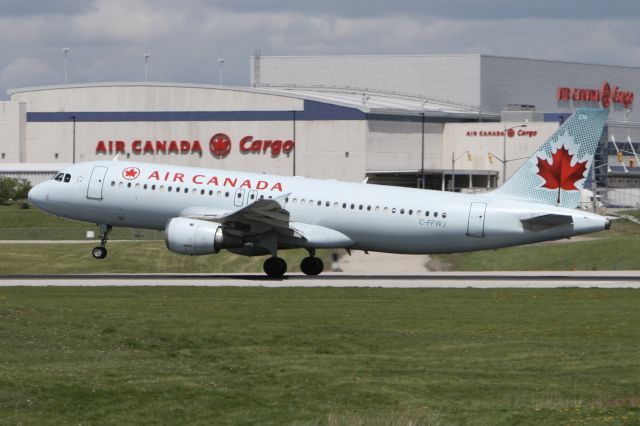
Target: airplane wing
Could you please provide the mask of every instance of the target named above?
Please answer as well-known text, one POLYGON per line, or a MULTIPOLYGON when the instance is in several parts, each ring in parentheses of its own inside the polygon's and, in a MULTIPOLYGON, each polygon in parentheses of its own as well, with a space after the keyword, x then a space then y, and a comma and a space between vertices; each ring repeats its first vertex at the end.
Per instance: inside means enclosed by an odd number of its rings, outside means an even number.
POLYGON ((205 207, 190 207, 182 211, 180 216, 195 219, 215 222, 227 225, 230 229, 237 229, 244 232, 255 233, 265 232, 269 230, 284 231, 289 230, 289 221, 290 215, 284 208, 284 202, 288 194, 274 199, 260 199, 246 206, 240 207, 235 210, 222 210, 205 207))
POLYGON ((284 203, 288 194, 272 199, 260 199, 248 205, 234 210, 226 211, 202 207, 191 207, 182 211, 179 216, 225 224, 227 230, 241 236, 257 236, 272 231, 276 233, 283 242, 302 247, 347 247, 353 245, 354 241, 338 231, 322 226, 290 221, 290 214, 284 207, 284 203))

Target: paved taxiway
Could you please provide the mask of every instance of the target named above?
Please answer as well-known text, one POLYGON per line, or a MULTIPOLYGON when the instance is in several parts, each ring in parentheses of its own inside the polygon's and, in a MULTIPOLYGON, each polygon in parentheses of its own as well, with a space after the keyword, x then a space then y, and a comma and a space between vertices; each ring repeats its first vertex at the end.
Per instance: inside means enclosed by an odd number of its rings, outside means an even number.
POLYGON ((591 288, 640 288, 640 271, 557 272, 545 272, 432 273, 418 274, 361 274, 327 273, 317 277, 307 277, 301 274, 291 274, 280 280, 272 280, 261 274, 112 274, 90 275, 54 275, 0 276, 0 286, 212 286, 229 286, 244 287, 248 286, 277 287, 372 287, 395 288, 555 288, 568 287, 591 288))

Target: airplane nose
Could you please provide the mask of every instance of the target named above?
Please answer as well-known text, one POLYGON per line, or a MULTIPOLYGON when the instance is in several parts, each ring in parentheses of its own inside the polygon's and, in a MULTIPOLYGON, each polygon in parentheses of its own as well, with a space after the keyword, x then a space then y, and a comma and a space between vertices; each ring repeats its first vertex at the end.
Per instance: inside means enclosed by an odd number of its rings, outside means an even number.
POLYGON ((28 201, 36 207, 40 208, 44 202, 48 199, 48 195, 46 189, 43 184, 39 184, 29 190, 28 195, 28 201))

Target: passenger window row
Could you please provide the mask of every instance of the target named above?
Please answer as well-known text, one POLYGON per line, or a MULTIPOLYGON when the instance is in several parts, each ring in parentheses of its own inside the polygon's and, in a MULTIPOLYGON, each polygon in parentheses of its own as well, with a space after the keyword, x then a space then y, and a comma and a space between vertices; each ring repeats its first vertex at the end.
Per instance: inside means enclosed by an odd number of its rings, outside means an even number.
MULTIPOLYGON (((178 187, 150 184, 144 183, 144 184, 128 182, 126 184, 121 181, 117 183, 119 188, 129 188, 165 192, 163 191, 171 192, 198 195, 196 194, 204 195, 208 194, 210 196, 217 195, 215 196, 229 198, 231 195, 229 191, 224 191, 219 190, 215 191, 211 189, 207 190, 201 188, 200 190, 193 188, 191 190, 187 187, 182 188, 178 187)), ((249 198, 252 202, 255 198, 265 199, 265 194, 257 197, 254 191, 249 193, 249 198)), ((116 181, 111 181, 111 186, 116 187, 116 181)), ((237 197, 241 198, 245 195, 239 192, 237 197)), ((270 194, 266 198, 271 199, 273 198, 270 194)))
MULTIPOLYGON (((287 197, 285 201, 294 205, 300 204, 302 206, 330 207, 354 210, 365 211, 373 211, 377 213, 381 212, 385 214, 397 214, 421 217, 423 214, 422 210, 407 209, 403 208, 374 206, 369 205, 349 203, 343 202, 343 203, 317 200, 317 201, 287 197)), ((214 194, 219 197, 225 196, 227 199, 230 195, 230 191, 225 191, 224 193, 220 190, 215 191, 211 189, 207 190, 203 189, 198 190, 194 188, 190 190, 186 187, 176 187, 143 183, 145 184, 127 182, 126 187, 130 188, 164 192, 163 191, 188 194, 190 192, 195 195, 197 194, 213 196, 214 194)), ((425 209, 424 217, 431 217, 438 218, 439 212, 431 212, 425 209)), ((264 199, 265 195, 256 196, 255 192, 249 192, 249 198, 252 202, 255 198, 264 199)), ((124 182, 120 181, 118 184, 119 189, 125 187, 124 182)), ((116 187, 116 181, 111 181, 111 187, 116 187)), ((446 212, 440 214, 440 218, 446 218, 446 212)), ((237 196, 241 198, 245 195, 238 192, 237 196)), ((267 199, 272 199, 272 196, 268 196, 267 199)), ((63 179, 58 179, 59 174, 55 179, 59 180, 63 179)), ((65 177, 65 182, 69 181, 65 177)))
MULTIPOLYGON (((390 214, 414 215, 419 217, 423 215, 423 211, 421 210, 407 209, 403 208, 374 206, 361 204, 333 202, 333 206, 334 208, 338 208, 363 211, 373 211, 377 213, 381 212, 385 214, 392 213, 390 214)), ((286 198, 286 202, 295 205, 299 204, 302 206, 313 206, 322 207, 320 206, 331 207, 332 202, 326 201, 324 202, 319 200, 315 202, 312 200, 300 199, 296 198, 286 198)), ((424 216, 427 217, 433 216, 435 218, 439 217, 439 212, 431 212, 428 210, 424 211, 424 216)), ((443 211, 440 215, 441 218, 446 218, 447 214, 443 211)))
MULTIPOLYGON (((168 186, 143 183, 145 184, 136 183, 135 185, 130 182, 127 182, 126 185, 122 181, 117 183, 119 188, 130 188, 164 192, 164 191, 171 192, 189 194, 187 193, 195 194, 193 195, 200 193, 200 195, 204 195, 208 193, 209 196, 213 196, 214 194, 219 197, 223 196, 228 198, 230 195, 229 191, 222 192, 221 190, 215 191, 211 189, 207 191, 204 189, 198 190, 194 188, 190 190, 187 186, 183 188, 179 187, 168 186)), ((111 186, 114 187, 116 186, 116 181, 111 181, 111 186)))

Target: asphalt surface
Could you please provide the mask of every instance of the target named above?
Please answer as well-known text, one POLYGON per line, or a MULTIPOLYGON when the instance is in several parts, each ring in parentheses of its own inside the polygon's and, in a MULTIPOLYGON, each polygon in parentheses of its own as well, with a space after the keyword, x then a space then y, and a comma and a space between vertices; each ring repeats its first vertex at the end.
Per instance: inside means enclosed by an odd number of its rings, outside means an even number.
POLYGON ((0 287, 13 286, 176 286, 293 287, 372 287, 395 288, 560 288, 564 287, 595 288, 640 288, 640 271, 608 271, 584 272, 562 271, 539 272, 474 272, 406 274, 358 274, 328 273, 315 277, 308 277, 301 274, 289 274, 282 279, 274 280, 260 274, 111 274, 87 275, 0 275, 0 287))

